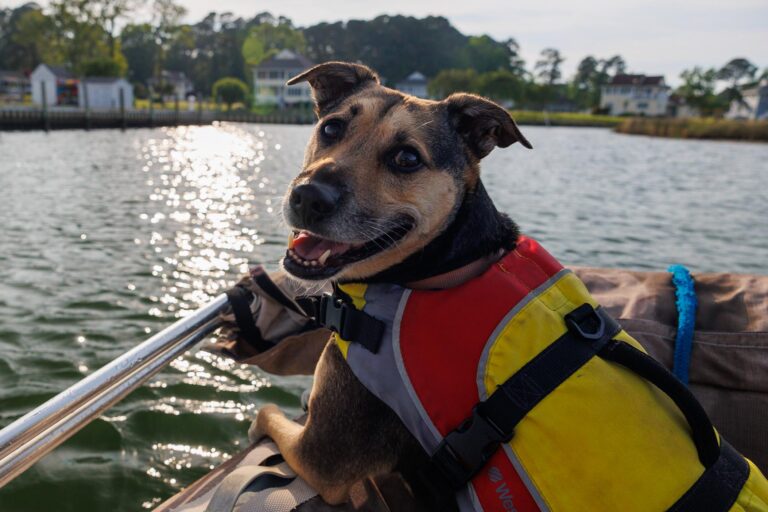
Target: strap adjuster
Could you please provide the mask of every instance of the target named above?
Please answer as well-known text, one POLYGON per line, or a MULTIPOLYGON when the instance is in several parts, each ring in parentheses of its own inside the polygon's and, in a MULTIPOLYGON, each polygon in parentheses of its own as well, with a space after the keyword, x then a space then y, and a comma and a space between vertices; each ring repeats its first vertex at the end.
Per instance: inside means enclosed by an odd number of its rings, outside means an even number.
POLYGON ((297 297, 296 301, 310 318, 318 325, 326 328, 338 334, 343 340, 358 343, 374 354, 378 352, 385 326, 383 322, 364 312, 358 310, 353 306, 337 296, 329 294, 324 294, 320 296, 297 297))
POLYGON ((476 405, 471 416, 444 438, 431 458, 432 461, 446 479, 452 488, 459 490, 479 472, 501 444, 509 442, 514 435, 514 430, 507 434, 480 412, 476 405))
POLYGON ((565 322, 567 326, 572 333, 588 340, 597 341, 605 336, 605 322, 603 318, 589 303, 585 303, 572 311, 565 316, 565 322))

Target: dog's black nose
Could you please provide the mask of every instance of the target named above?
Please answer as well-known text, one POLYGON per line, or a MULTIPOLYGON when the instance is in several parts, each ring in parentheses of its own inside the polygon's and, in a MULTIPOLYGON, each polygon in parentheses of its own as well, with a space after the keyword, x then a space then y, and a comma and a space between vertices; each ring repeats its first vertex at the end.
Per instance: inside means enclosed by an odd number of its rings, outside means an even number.
POLYGON ((335 187, 321 183, 310 183, 295 187, 291 193, 289 201, 291 209, 301 218, 306 227, 309 227, 335 212, 341 195, 339 190, 335 187))

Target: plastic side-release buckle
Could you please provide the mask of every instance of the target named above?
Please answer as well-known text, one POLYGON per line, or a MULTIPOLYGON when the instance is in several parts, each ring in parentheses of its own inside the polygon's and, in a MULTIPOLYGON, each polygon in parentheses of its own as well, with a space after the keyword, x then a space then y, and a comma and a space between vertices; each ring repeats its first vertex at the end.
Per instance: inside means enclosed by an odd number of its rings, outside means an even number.
POLYGON ((498 448, 500 444, 510 442, 515 432, 505 433, 489 419, 482 415, 475 406, 472 415, 459 427, 447 435, 440 444, 431 459, 452 488, 459 490, 478 473, 498 448))

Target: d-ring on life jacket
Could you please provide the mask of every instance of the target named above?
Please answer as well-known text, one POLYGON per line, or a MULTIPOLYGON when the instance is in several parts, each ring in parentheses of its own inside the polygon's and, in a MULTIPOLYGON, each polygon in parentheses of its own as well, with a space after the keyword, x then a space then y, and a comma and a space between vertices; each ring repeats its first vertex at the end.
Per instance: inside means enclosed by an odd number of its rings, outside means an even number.
POLYGON ((581 282, 533 240, 522 236, 515 248, 478 277, 453 288, 438 290, 414 290, 386 284, 341 284, 340 293, 317 302, 316 318, 336 332, 336 343, 356 376, 368 389, 392 408, 431 457, 434 475, 454 489, 461 512, 486 510, 548 511, 689 511, 693 512, 768 511, 768 483, 757 467, 720 439, 694 396, 615 322, 602 311, 581 282))

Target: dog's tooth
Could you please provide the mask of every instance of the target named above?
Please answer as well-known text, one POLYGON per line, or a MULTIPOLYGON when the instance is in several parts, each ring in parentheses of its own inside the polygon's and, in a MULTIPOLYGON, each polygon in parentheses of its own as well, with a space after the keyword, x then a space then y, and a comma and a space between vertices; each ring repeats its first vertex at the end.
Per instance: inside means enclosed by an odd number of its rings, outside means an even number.
POLYGON ((302 260, 302 264, 305 266, 310 266, 309 261, 305 260, 302 260))
POLYGON ((331 253, 331 249, 327 249, 320 257, 318 261, 321 266, 325 264, 327 260, 331 253))
POLYGON ((313 266, 313 267, 318 265, 318 261, 317 260, 314 260, 310 261, 311 266, 313 266))

